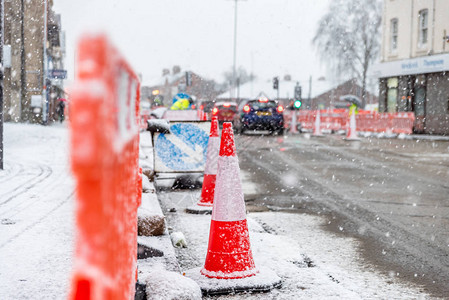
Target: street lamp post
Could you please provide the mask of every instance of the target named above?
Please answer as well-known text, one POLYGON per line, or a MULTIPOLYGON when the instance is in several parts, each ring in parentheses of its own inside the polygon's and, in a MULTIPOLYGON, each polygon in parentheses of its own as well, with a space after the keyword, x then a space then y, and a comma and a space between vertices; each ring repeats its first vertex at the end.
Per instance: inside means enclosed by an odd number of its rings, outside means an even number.
POLYGON ((234 20, 234 38, 233 57, 233 70, 231 88, 231 98, 234 98, 235 94, 236 86, 236 60, 237 40, 237 13, 238 1, 243 1, 241 0, 233 0, 235 1, 234 20))

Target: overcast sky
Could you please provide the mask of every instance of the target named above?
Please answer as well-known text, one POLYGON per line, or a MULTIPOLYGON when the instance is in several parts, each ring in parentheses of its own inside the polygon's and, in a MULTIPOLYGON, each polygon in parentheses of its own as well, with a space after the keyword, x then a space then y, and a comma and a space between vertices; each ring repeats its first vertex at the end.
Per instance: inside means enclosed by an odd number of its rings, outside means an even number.
MULTIPOLYGON (((77 41, 83 32, 95 30, 106 32, 137 72, 142 75, 143 85, 150 85, 160 78, 163 68, 171 68, 175 65, 179 65, 183 71, 191 70, 206 78, 222 81, 224 71, 233 69, 234 0, 60 0, 54 0, 54 10, 61 15, 63 29, 66 33, 66 43, 67 49, 66 64, 69 74, 69 79, 73 79, 74 63, 74 53, 77 41)), ((306 83, 311 74, 315 79, 325 74, 324 66, 319 61, 311 42, 317 27, 317 21, 325 13, 329 0, 243 0, 238 2, 237 51, 237 66, 242 66, 260 78, 268 78, 290 74, 293 79, 306 83)))

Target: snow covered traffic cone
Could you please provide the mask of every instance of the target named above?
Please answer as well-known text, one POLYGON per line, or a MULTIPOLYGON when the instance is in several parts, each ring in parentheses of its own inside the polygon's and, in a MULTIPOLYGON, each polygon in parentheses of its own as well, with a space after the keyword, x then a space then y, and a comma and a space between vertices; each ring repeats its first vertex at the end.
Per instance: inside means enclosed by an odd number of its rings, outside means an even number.
POLYGON ((292 133, 296 133, 294 134, 298 133, 297 126, 297 121, 296 110, 292 110, 291 118, 291 122, 290 131, 292 133))
POLYGON ((215 185, 216 180, 217 168, 217 164, 220 144, 218 130, 218 121, 217 117, 213 117, 212 119, 209 139, 208 144, 206 161, 201 196, 198 205, 207 206, 211 206, 213 205, 215 185))
POLYGON ((345 140, 353 141, 360 140, 360 138, 358 138, 356 128, 356 123, 355 114, 353 111, 351 115, 350 114, 350 119, 346 137, 345 140))
POLYGON ((187 270, 185 274, 198 283, 204 295, 210 295, 241 292, 266 292, 281 285, 281 279, 271 270, 263 267, 256 270, 251 249, 242 186, 240 179, 240 171, 236 151, 232 126, 230 122, 224 122, 223 127, 220 148, 211 222, 209 236, 208 248, 204 267, 187 270))
POLYGON ((318 108, 315 121, 314 128, 313 136, 323 136, 322 132, 321 131, 321 122, 320 111, 318 108))
POLYGON ((205 264, 201 272, 205 276, 213 278, 242 278, 255 275, 258 272, 255 266, 250 246, 249 234, 247 225, 245 205, 240 178, 240 171, 234 141, 234 137, 232 128, 232 124, 227 122, 223 126, 218 163, 217 179, 209 237, 209 245, 205 264))
POLYGON ((212 119, 207 149, 206 161, 203 180, 202 189, 201 195, 199 201, 196 206, 189 207, 185 210, 189 213, 195 213, 210 214, 212 211, 214 196, 216 178, 217 170, 217 164, 220 144, 219 135, 218 125, 218 121, 217 117, 213 117, 212 119))

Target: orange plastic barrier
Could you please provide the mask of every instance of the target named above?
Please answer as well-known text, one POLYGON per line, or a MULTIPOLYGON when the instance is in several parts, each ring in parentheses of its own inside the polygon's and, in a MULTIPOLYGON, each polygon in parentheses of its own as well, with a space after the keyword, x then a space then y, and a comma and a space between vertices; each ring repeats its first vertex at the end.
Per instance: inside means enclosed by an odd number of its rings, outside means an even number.
POLYGON ((141 171, 138 166, 139 132, 139 98, 140 84, 137 76, 125 61, 103 35, 93 35, 82 38, 78 45, 77 69, 76 80, 72 90, 71 115, 71 158, 72 170, 76 180, 76 194, 77 208, 76 215, 77 227, 76 246, 71 291, 68 299, 133 299, 135 290, 137 250, 137 209, 141 201, 141 171))
MULTIPOLYGON (((413 112, 389 113, 380 113, 360 110, 356 116, 357 131, 366 132, 386 132, 411 134, 413 131, 413 126, 415 117, 413 112)), ((333 131, 346 130, 349 120, 348 110, 344 109, 335 109, 333 110, 320 110, 320 130, 324 129, 333 131)), ((296 113, 297 119, 296 123, 301 124, 301 129, 312 130, 316 119, 317 111, 305 110, 301 110, 296 113)), ((289 127, 291 123, 291 114, 284 114, 284 122, 286 127, 289 127)))

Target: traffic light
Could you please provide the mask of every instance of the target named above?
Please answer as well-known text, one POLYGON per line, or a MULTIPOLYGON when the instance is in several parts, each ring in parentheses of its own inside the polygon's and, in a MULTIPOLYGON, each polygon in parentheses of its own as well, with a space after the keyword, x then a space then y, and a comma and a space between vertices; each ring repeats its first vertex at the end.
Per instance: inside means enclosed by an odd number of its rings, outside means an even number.
POLYGON ((301 85, 300 87, 298 83, 295 87, 294 92, 294 99, 299 99, 297 100, 301 99, 301 85))
POLYGON ((299 109, 300 108, 302 104, 301 100, 295 100, 293 104, 293 106, 295 109, 299 109))
POLYGON ((278 89, 279 87, 279 79, 278 77, 274 77, 273 80, 273 89, 278 89))

